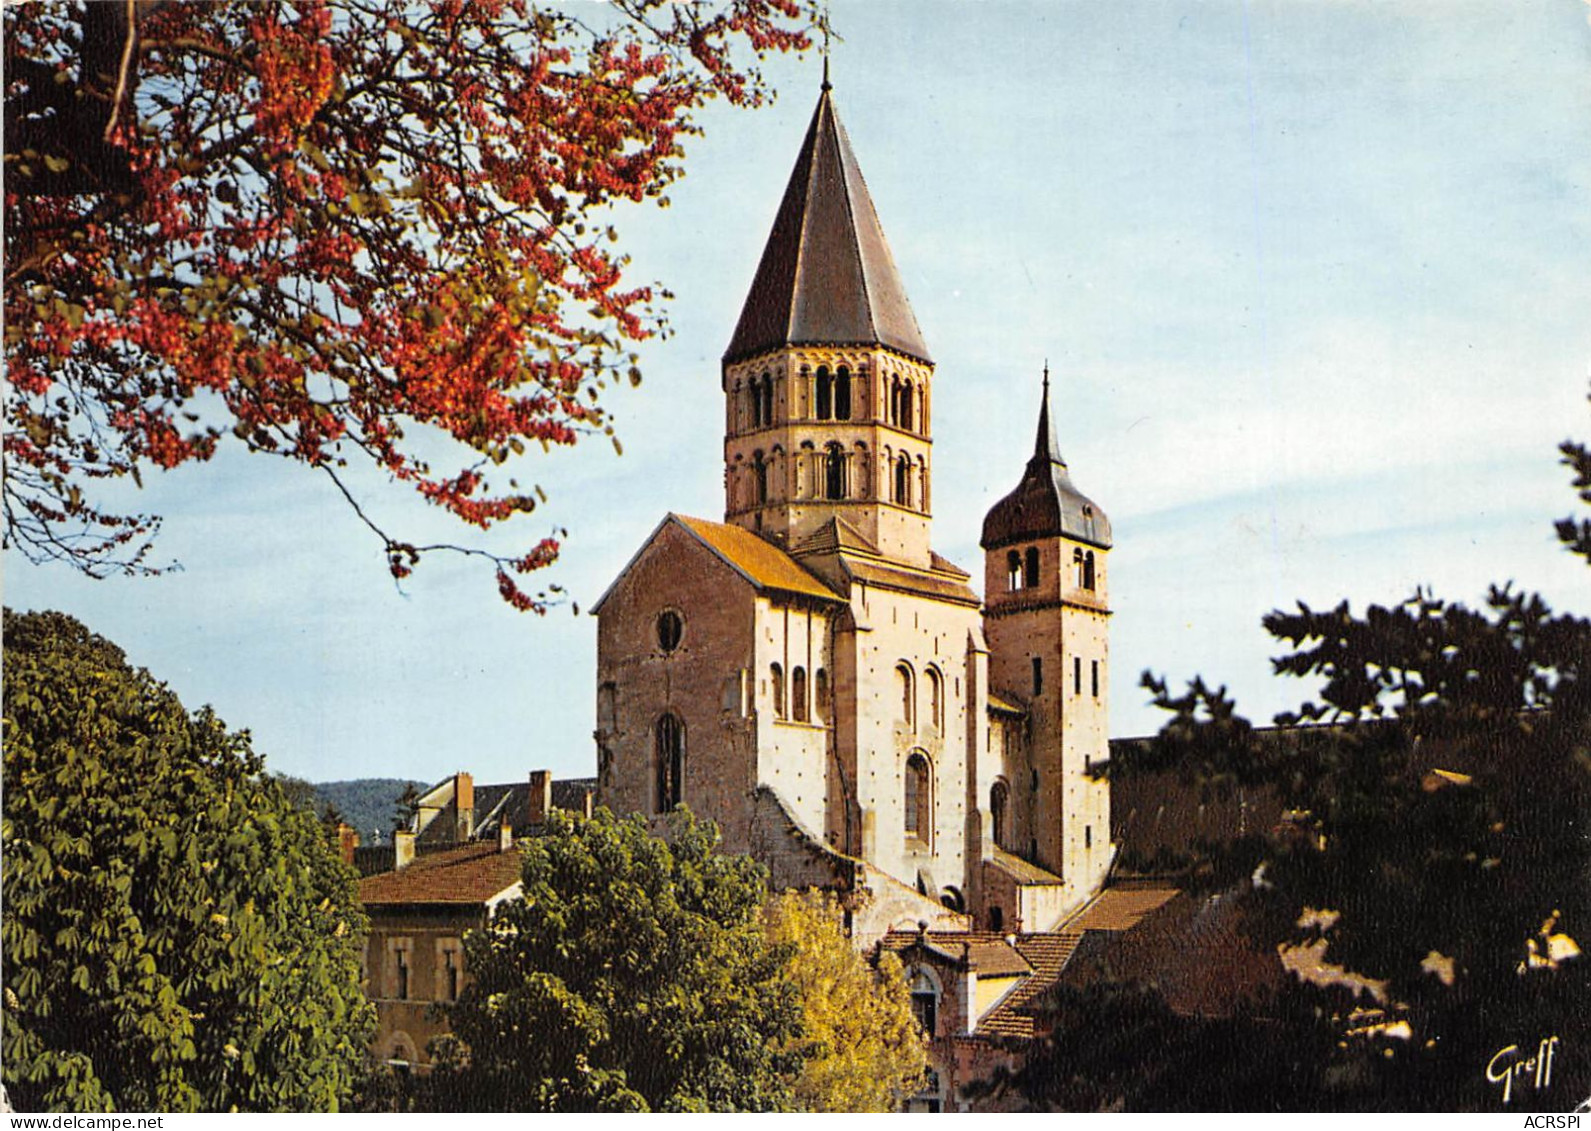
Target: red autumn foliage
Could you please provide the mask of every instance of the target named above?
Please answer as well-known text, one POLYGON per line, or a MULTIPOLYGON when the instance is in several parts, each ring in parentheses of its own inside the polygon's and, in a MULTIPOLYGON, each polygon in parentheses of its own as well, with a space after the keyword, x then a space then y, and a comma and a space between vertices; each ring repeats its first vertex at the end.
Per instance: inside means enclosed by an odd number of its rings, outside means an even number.
POLYGON ((393 576, 404 578, 428 552, 447 549, 487 558, 504 598, 517 608, 542 608, 515 580, 557 556, 553 539, 511 558, 463 545, 411 545, 385 533, 355 501, 341 473, 360 460, 480 529, 534 508, 536 497, 489 475, 533 444, 548 449, 606 430, 599 394, 614 380, 639 378, 632 346, 664 329, 652 288, 627 281, 608 206, 657 198, 682 171, 681 141, 707 99, 755 106, 767 92, 742 55, 805 48, 812 14, 806 0, 719 0, 714 6, 643 0, 539 9, 521 0, 271 0, 218 3, 8 3, 5 7, 5 349, 11 383, 4 451, 5 540, 34 560, 61 559, 92 575, 154 571, 146 561, 158 518, 110 513, 90 497, 95 482, 209 458, 223 441, 302 462, 331 476, 361 520, 380 537, 393 576), (450 437, 458 459, 444 471, 419 454, 437 450, 432 436, 450 437))

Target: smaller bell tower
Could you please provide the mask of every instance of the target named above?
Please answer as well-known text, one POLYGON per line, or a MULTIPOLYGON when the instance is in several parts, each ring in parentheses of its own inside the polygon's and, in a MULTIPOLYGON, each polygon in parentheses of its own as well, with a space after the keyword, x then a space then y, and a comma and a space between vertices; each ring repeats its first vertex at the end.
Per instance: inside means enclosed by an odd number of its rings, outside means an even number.
POLYGON ((1102 510, 1076 488, 1056 443, 1050 417, 1048 369, 1046 365, 1034 450, 1018 486, 987 513, 980 543, 985 553, 985 622, 991 690, 1027 708, 1026 764, 1005 767, 1011 791, 1012 849, 1060 877, 1080 895, 1101 886, 1111 861, 1109 785, 1099 772, 1108 760, 1109 644, 1108 555, 1112 544, 1110 523, 1102 510))

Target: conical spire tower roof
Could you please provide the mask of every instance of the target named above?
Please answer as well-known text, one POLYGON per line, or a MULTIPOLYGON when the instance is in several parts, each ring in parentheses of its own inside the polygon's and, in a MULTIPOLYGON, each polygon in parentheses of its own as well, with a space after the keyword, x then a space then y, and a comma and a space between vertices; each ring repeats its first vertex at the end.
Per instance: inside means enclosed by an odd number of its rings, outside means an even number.
POLYGON ((851 145, 834 109, 826 74, 820 97, 724 361, 728 362, 787 345, 882 345, 931 363, 851 145))
POLYGON ((1050 415, 1048 370, 1046 366, 1033 454, 1016 489, 997 503, 985 517, 980 545, 987 551, 1017 542, 1064 536, 1106 549, 1111 545, 1111 526, 1103 511, 1075 487, 1056 441, 1050 415))

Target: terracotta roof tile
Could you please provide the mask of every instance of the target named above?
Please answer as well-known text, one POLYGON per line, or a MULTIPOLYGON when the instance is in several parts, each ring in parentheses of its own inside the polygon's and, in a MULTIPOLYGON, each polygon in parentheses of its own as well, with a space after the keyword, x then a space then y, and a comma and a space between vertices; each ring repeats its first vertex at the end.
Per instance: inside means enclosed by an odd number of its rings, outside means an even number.
POLYGON ((1178 889, 1168 886, 1148 885, 1112 887, 1101 892, 1065 925, 1069 929, 1121 932, 1133 928, 1146 916, 1160 908, 1179 894, 1178 889))
POLYGON ((839 600, 836 593, 782 550, 742 527, 678 515, 671 515, 712 550, 759 588, 781 590, 832 600, 839 600))
POLYGON ((499 851, 495 844, 472 844, 454 849, 421 855, 405 868, 367 876, 359 881, 359 898, 365 906, 415 904, 469 904, 484 903, 518 884, 520 877, 520 853, 499 851))

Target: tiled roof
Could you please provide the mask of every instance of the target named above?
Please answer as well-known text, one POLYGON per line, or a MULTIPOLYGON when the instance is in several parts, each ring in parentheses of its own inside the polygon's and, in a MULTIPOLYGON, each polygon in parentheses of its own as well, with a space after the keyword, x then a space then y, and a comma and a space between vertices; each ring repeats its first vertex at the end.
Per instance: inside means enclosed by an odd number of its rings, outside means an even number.
POLYGON ((801 555, 827 553, 842 550, 877 556, 879 551, 868 539, 842 518, 837 516, 830 519, 794 548, 794 554, 801 555))
POLYGON ((1101 892, 1076 915, 1065 924, 1068 929, 1120 932, 1130 930, 1148 915, 1163 906, 1179 894, 1179 889, 1157 884, 1112 886, 1101 892))
POLYGON ((930 550, 931 568, 936 572, 953 574, 965 580, 970 580, 971 574, 944 557, 935 551, 930 550))
POLYGON ((1065 882, 1058 876, 1018 856, 996 847, 993 851, 990 863, 1020 884, 1029 885, 1061 885, 1065 882))
POLYGON ((724 360, 732 361, 789 344, 879 344, 924 361, 931 361, 899 277, 859 166, 825 84, 724 360))
POLYGON ((950 962, 959 963, 964 961, 980 975, 991 977, 1014 976, 1032 972, 1033 967, 1011 943, 1007 936, 994 932, 970 931, 931 931, 925 932, 896 930, 888 933, 881 944, 886 949, 901 952, 920 946, 950 962))
POLYGON ((1081 932, 1069 931, 1019 936, 1015 946, 1033 969, 1033 975, 1019 985, 978 1022, 977 1034, 1031 1038, 1035 1031, 1034 1011, 1040 1004, 1045 993, 1058 983, 1081 938, 1081 932))
POLYGON ((1211 895, 1181 894, 1143 915, 1129 930, 1088 931, 1085 951, 1071 965, 1062 980, 1081 987, 1102 979, 1150 984, 1161 992, 1172 1009, 1183 1015, 1227 1016, 1244 1000, 1261 1003, 1288 977, 1276 953, 1255 946, 1244 930, 1241 887, 1211 895))
MULTIPOLYGON (((506 818, 517 832, 526 833, 537 831, 528 827, 530 783, 526 781, 474 785, 474 807, 473 840, 496 842, 502 821, 506 818)), ((596 789, 596 778, 554 779, 551 784, 553 808, 584 813, 585 796, 596 789)), ((451 816, 433 820, 418 834, 417 843, 421 845, 452 843, 457 834, 455 802, 450 795, 443 812, 451 816)), ((427 796, 440 793, 441 787, 451 784, 451 776, 429 790, 427 796)))
POLYGON ((673 519, 690 531, 710 549, 759 588, 780 590, 832 600, 838 600, 837 594, 783 551, 750 531, 737 526, 672 514, 673 519))
POLYGON ((420 855, 405 868, 364 877, 359 882, 359 898, 365 906, 460 904, 483 904, 518 884, 520 879, 520 855, 518 851, 501 852, 495 844, 472 844, 453 849, 420 855))

